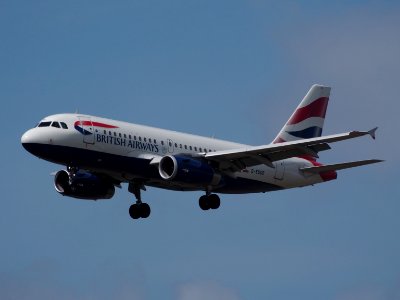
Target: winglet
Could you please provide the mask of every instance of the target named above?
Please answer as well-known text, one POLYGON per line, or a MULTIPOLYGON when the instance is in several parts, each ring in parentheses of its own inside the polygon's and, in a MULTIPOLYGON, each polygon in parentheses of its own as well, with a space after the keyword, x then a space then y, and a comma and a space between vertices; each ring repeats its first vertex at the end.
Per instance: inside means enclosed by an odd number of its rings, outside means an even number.
POLYGON ((369 131, 368 132, 368 133, 375 141, 376 137, 376 132, 378 128, 379 127, 376 127, 374 128, 369 131))

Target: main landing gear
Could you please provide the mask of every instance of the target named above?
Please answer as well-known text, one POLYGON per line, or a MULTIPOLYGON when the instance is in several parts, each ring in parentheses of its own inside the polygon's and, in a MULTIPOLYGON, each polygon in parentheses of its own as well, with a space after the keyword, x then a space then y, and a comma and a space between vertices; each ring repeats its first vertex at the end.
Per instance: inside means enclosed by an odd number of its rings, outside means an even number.
MULTIPOLYGON (((144 184, 140 182, 130 182, 128 188, 129 192, 133 193, 136 199, 136 203, 130 206, 129 211, 131 218, 135 219, 144 218, 148 218, 151 212, 150 206, 148 204, 141 201, 141 190, 145 190, 144 184)), ((199 198, 199 205, 202 210, 216 209, 220 207, 220 197, 216 194, 211 194, 208 192, 199 198)))
POLYGON ((220 199, 218 195, 216 194, 208 194, 201 196, 199 199, 199 205, 202 210, 216 209, 219 208, 220 204, 220 199))
POLYGON ((135 195, 136 201, 136 203, 130 206, 129 211, 130 216, 134 219, 145 218, 149 217, 151 211, 150 207, 147 203, 143 203, 141 200, 141 189, 145 190, 145 188, 143 184, 134 182, 130 182, 129 185, 128 190, 135 195))

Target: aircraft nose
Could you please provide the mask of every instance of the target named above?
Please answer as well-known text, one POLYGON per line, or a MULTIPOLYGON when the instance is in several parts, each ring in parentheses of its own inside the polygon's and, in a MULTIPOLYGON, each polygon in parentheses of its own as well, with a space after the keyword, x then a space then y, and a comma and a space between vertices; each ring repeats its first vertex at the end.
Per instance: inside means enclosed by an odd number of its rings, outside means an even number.
POLYGON ((29 143, 30 138, 29 131, 25 132, 21 137, 21 144, 23 145, 27 143, 29 143))
POLYGON ((24 148, 29 152, 32 153, 32 146, 34 145, 35 141, 35 137, 33 131, 32 133, 32 129, 31 129, 27 131, 21 136, 21 143, 24 148))
POLYGON ((34 142, 34 134, 32 129, 31 129, 27 131, 21 136, 21 143, 22 145, 32 143, 34 142))

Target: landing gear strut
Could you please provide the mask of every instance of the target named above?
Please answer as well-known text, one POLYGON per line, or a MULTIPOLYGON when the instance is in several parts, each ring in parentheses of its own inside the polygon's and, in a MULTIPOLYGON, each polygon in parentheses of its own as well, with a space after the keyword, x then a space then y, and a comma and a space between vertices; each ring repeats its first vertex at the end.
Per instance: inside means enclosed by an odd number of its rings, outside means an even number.
POLYGON ((219 208, 220 204, 220 199, 218 195, 216 194, 208 194, 201 196, 199 199, 199 205, 202 210, 216 209, 219 208))
POLYGON ((129 192, 133 193, 136 199, 136 203, 130 206, 129 211, 130 216, 134 219, 145 218, 149 217, 151 211, 150 207, 147 203, 143 203, 141 200, 141 189, 145 190, 144 184, 135 182, 130 182, 128 188, 129 192))

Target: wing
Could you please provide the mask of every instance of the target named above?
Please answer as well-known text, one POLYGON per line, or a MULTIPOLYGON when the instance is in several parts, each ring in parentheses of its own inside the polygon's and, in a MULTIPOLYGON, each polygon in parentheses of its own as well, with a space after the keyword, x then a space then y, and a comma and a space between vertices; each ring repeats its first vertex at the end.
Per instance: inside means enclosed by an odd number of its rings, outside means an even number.
POLYGON ((329 143, 333 143, 336 142, 368 135, 375 139, 375 134, 377 127, 369 131, 353 131, 345 133, 308 139, 296 140, 296 141, 252 147, 223 151, 212 152, 204 154, 204 158, 218 163, 221 170, 232 171, 238 171, 255 165, 264 164, 274 168, 273 162, 276 161, 293 157, 306 155, 318 158, 318 152, 330 149, 329 143))

